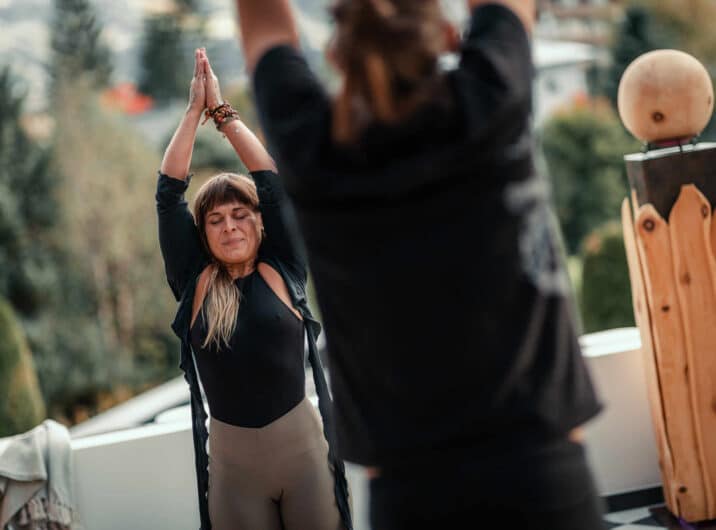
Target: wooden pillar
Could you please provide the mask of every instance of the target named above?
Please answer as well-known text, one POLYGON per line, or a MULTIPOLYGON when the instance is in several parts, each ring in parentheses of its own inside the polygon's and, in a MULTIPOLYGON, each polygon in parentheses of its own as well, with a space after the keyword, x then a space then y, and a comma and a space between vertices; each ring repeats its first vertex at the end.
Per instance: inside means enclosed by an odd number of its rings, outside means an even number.
POLYGON ((716 144, 693 143, 692 139, 707 123, 713 109, 713 90, 707 74, 694 65, 695 60, 674 55, 673 49, 667 53, 653 52, 637 59, 626 71, 620 85, 620 113, 627 128, 649 146, 668 143, 677 145, 624 156, 632 195, 622 203, 622 218, 636 322, 642 338, 642 351, 647 372, 648 392, 666 503, 672 513, 690 522, 716 519, 716 258, 716 224, 712 209, 716 203, 716 144), (683 114, 693 111, 689 97, 700 102, 702 113, 692 112, 691 118, 674 125, 683 114))

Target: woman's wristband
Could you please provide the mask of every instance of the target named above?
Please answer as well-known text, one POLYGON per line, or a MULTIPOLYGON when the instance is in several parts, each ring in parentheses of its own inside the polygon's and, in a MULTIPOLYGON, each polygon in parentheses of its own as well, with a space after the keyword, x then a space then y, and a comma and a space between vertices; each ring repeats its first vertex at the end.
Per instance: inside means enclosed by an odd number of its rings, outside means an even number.
POLYGON ((237 111, 231 107, 231 105, 227 102, 223 103, 205 111, 205 118, 204 123, 211 118, 214 122, 218 131, 225 124, 231 121, 239 119, 239 115, 237 111))

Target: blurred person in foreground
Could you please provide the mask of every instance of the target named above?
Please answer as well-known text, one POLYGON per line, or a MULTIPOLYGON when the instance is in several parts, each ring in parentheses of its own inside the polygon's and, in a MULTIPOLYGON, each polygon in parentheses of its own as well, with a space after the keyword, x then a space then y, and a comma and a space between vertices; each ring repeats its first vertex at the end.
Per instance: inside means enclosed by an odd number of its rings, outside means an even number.
POLYGON ((282 528, 310 530, 350 530, 351 526, 343 463, 337 459, 327 443, 320 419, 305 394, 304 335, 308 336, 309 352, 326 433, 330 431, 330 397, 317 354, 316 339, 320 328, 307 307, 305 292, 307 274, 304 256, 288 233, 291 214, 273 161, 255 135, 241 121, 236 111, 221 98, 219 85, 203 49, 197 51, 188 108, 165 153, 158 180, 157 199, 159 238, 169 284, 180 306, 172 327, 182 341, 181 365, 190 387, 201 530, 278 530, 282 528), (228 140, 251 176, 224 172, 209 179, 199 190, 194 201, 193 217, 184 198, 195 137, 203 113, 228 140), (208 435, 200 385, 206 393, 210 414, 208 435), (210 459, 206 451, 207 436, 210 459))
POLYGON ((428 528, 475 528, 488 521, 501 520, 497 527, 554 530, 602 529, 601 508, 578 428, 601 411, 578 342, 571 293, 551 215, 548 190, 533 164, 531 34, 536 6, 533 0, 468 0, 469 26, 463 37, 447 22, 438 0, 337 0, 331 8, 336 27, 326 53, 341 78, 336 94, 329 94, 311 71, 300 49, 297 25, 288 0, 237 0, 241 39, 263 129, 297 213, 324 322, 340 457, 368 468, 372 530, 428 528), (459 53, 459 66, 448 71, 439 59, 450 50, 459 53))

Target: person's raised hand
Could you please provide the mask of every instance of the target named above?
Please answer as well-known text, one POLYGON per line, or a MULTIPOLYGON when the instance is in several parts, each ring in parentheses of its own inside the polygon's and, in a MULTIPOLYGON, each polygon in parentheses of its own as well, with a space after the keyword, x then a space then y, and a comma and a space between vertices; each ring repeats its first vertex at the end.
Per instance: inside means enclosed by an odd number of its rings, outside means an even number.
POLYGON ((206 72, 206 105, 209 110, 213 109, 224 102, 222 97, 218 78, 214 73, 211 67, 206 51, 202 48, 200 51, 204 68, 206 72))
POLYGON ((190 87, 189 104, 188 102, 187 112, 191 112, 200 115, 207 106, 206 93, 206 85, 207 73, 205 68, 205 64, 202 58, 201 50, 197 49, 195 53, 194 73, 191 82, 190 87))

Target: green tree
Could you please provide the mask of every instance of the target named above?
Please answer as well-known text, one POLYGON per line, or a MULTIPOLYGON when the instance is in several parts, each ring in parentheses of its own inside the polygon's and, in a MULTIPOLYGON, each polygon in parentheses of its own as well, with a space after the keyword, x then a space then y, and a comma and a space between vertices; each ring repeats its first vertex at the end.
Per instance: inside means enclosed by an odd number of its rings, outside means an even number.
MULTIPOLYGON (((77 370, 80 365, 78 359, 101 352, 100 333, 92 332, 96 319, 96 312, 88 294, 87 281, 79 275, 77 264, 72 262, 71 253, 65 246, 66 237, 60 228, 64 211, 57 196, 62 181, 53 168, 51 150, 30 139, 22 127, 23 94, 6 68, 0 75, 0 298, 5 297, 23 319, 22 323, 35 358, 41 388, 53 413, 56 409, 55 404, 64 400, 64 395, 72 391, 77 374, 94 378, 90 370, 77 370)), ((19 367, 9 384, 16 389, 28 382, 28 369, 19 367)), ((15 338, 14 323, 11 331, 0 331, 0 340, 15 338)), ((20 413, 17 402, 13 401, 13 410, 20 413)), ((32 399, 26 405, 34 407, 32 399)), ((0 388, 10 388, 3 383, 0 388)), ((1 374, 10 374, 3 369, 1 374)), ((22 353, 23 358, 30 354, 22 353)))
POLYGON ((140 60, 140 74, 139 87, 140 91, 153 97, 158 103, 163 104, 175 99, 182 99, 186 97, 193 65, 192 50, 200 45, 204 40, 205 18, 201 13, 200 0, 174 0, 167 11, 147 16, 144 21, 143 43, 140 60))
POLYGON ((615 109, 617 105, 618 87, 624 72, 632 61, 644 53, 658 48, 667 47, 665 38, 659 39, 654 29, 651 15, 647 8, 637 5, 627 7, 622 21, 618 28, 610 51, 611 63, 606 73, 604 92, 611 102, 615 109))
MULTIPOLYGON (((716 16, 716 4, 711 0, 691 0, 687 3, 680 0, 661 0, 657 2, 642 0, 643 3, 649 7, 655 26, 658 30, 660 35, 669 35, 669 40, 663 39, 662 48, 671 47, 687 52, 703 63, 712 76, 716 68, 716 34, 713 30, 712 22, 716 16)), ((716 118, 712 116, 704 131, 700 134, 702 140, 712 141, 716 140, 716 118)))
POLYGON ((617 221, 610 221, 590 233, 585 239, 582 249, 582 273, 580 302, 584 331, 588 333, 612 328, 634 326, 634 320, 630 281, 621 223, 617 221))
POLYGON ((164 274, 156 236, 153 168, 159 168, 160 157, 121 116, 103 109, 89 82, 85 80, 59 86, 57 95, 64 104, 55 108, 56 127, 63 133, 56 136, 53 162, 61 176, 57 194, 62 213, 56 235, 63 248, 57 259, 62 279, 52 303, 52 317, 36 322, 30 331, 42 385, 53 412, 72 418, 73 407, 80 403, 92 412, 97 406, 97 396, 121 386, 136 389, 176 374, 176 342, 168 325, 174 305, 163 281, 164 274))
POLYGON ((139 91, 151 96, 159 103, 165 103, 171 100, 186 97, 189 81, 189 76, 192 72, 191 65, 188 60, 188 52, 183 45, 182 31, 178 17, 174 14, 159 14, 145 18, 144 41, 141 57, 141 71, 139 85, 139 91))
POLYGON ((45 409, 34 368, 32 358, 22 328, 17 320, 9 303, 0 298, 0 438, 27 431, 41 422, 45 416, 45 409))
POLYGON ((551 178, 556 211, 564 237, 567 252, 572 255, 578 252, 581 241, 592 229, 610 219, 618 218, 620 202, 628 193, 625 165, 623 159, 624 154, 638 150, 639 143, 626 132, 615 114, 608 105, 599 102, 574 108, 556 115, 547 122, 539 134, 547 170, 551 178))
POLYGON ((83 76, 90 78, 93 85, 97 87, 106 87, 109 83, 112 72, 112 66, 110 50, 101 40, 100 35, 102 29, 97 19, 89 0, 54 0, 54 13, 51 30, 51 39, 52 57, 50 69, 53 81, 53 89, 57 84, 59 79, 65 78, 74 79, 83 76))
POLYGON ((223 95, 239 113, 243 122, 253 131, 258 135, 262 135, 257 110, 254 103, 254 100, 249 83, 238 83, 223 90, 223 95))
MULTIPOLYGON (((658 40, 664 40, 665 35, 672 46, 692 54, 710 68, 716 61, 716 35, 713 30, 713 21, 716 16, 716 4, 711 0, 690 0, 686 3, 682 0, 640 0, 639 4, 649 9, 658 40)), ((667 47, 660 44, 660 47, 667 47)))
POLYGON ((25 134, 21 121, 24 97, 12 76, 8 67, 0 72, 0 296, 5 296, 20 313, 27 316, 37 312, 45 298, 44 294, 55 279, 49 254, 50 246, 47 237, 57 215, 57 206, 53 193, 55 181, 49 166, 50 155, 48 149, 39 145, 25 134))

